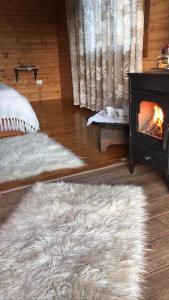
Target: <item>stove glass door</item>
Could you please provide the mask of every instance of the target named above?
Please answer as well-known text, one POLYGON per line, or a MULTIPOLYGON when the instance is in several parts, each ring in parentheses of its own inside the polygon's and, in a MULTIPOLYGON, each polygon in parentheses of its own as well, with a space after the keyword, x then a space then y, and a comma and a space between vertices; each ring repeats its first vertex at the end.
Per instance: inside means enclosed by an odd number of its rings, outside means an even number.
POLYGON ((138 131, 145 134, 161 139, 162 139, 163 131, 163 122, 164 116, 163 112, 161 108, 157 103, 149 101, 144 100, 140 102, 140 109, 138 115, 138 131))

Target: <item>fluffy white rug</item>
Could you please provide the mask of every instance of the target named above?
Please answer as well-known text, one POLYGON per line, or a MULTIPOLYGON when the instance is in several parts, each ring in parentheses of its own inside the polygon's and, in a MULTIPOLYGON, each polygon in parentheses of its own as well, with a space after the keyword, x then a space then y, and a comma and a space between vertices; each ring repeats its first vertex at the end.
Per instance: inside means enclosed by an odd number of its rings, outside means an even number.
POLYGON ((80 167, 84 165, 83 161, 70 151, 60 144, 53 140, 49 138, 46 134, 42 133, 36 133, 34 134, 29 134, 22 136, 13 137, 0 139, 0 183, 14 180, 27 178, 41 173, 47 171, 52 171, 60 169, 80 167))
POLYGON ((145 207, 145 197, 141 188, 130 186, 92 186, 80 184, 70 184, 62 183, 41 183, 36 185, 25 197, 14 213, 0 229, 0 299, 11 300, 84 300, 133 300, 140 299, 140 286, 144 269, 145 223, 146 218, 145 207))

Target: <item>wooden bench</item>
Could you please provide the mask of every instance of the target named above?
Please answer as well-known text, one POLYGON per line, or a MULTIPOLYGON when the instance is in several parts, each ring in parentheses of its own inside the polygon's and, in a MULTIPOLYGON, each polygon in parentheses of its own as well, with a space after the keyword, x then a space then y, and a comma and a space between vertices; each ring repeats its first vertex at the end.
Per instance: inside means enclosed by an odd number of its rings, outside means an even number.
POLYGON ((98 127, 99 129, 99 139, 100 151, 105 153, 109 145, 116 145, 129 143, 128 142, 129 133, 128 135, 129 127, 129 126, 125 124, 121 124, 115 123, 116 124, 108 123, 103 123, 93 122, 92 125, 94 125, 98 127))

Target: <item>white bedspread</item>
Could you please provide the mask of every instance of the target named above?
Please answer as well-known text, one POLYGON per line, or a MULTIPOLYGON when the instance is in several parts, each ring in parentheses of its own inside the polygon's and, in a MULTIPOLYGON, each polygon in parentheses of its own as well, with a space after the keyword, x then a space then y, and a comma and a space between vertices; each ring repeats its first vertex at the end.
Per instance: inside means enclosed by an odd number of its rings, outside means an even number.
POLYGON ((26 98, 24 97, 15 90, 7 85, 0 83, 0 131, 6 131, 17 130, 27 133, 35 132, 39 130, 39 123, 35 113, 32 107, 26 98))

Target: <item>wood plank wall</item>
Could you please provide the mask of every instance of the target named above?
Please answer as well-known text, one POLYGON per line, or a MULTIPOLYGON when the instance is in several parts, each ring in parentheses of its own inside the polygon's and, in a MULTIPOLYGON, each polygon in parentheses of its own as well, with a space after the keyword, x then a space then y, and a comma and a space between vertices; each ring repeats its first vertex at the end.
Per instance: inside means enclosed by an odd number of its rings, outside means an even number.
MULTIPOLYGON (((72 85, 69 49, 67 31, 65 1, 49 0, 0 0, 0 80, 14 87, 31 101, 35 101, 65 99, 72 99, 72 85), (22 73, 18 84, 15 80, 14 69, 20 62, 26 64, 34 64, 39 68, 38 79, 43 79, 43 85, 37 86, 31 73, 22 73)), ((144 70, 156 67, 157 56, 160 52, 160 48, 169 42, 169 0, 150 0, 150 19, 148 41, 148 57, 143 59, 143 66, 144 70)))
POLYGON ((72 78, 71 73, 70 54, 69 45, 68 34, 67 23, 66 6, 66 2, 67 1, 63 0, 59 3, 57 3, 56 7, 57 11, 56 15, 57 25, 58 41, 59 57, 60 75, 61 91, 61 95, 62 99, 67 100, 67 99, 71 101, 73 99, 72 78))
POLYGON ((149 22, 148 41, 148 57, 143 59, 143 68, 144 70, 148 70, 152 68, 155 68, 157 63, 157 58, 160 53, 160 49, 166 45, 169 41, 169 0, 150 0, 150 18, 149 22))
POLYGON ((0 80, 14 87, 31 101, 41 100, 60 99, 61 95, 59 61, 58 49, 57 30, 56 22, 55 0, 0 0, 0 80), (18 83, 15 82, 14 69, 20 62, 24 64, 31 64, 35 65, 39 68, 38 79, 42 79, 44 83, 40 86, 36 85, 36 84, 31 73, 22 73, 18 83))

